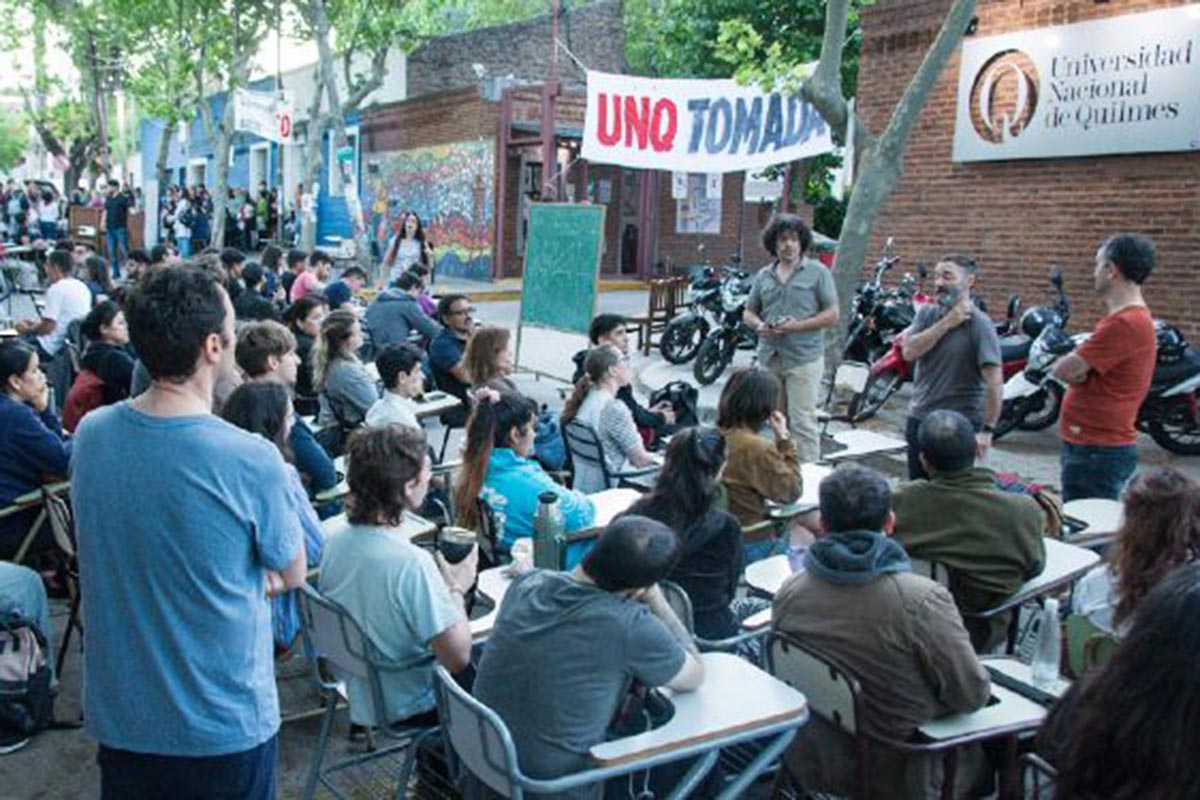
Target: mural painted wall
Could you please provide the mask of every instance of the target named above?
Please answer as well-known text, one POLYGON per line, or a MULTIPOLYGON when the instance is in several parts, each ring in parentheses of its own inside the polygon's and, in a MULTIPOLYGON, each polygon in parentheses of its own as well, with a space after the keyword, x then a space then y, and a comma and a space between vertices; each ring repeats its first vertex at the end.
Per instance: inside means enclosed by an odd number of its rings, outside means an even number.
POLYGON ((492 278, 491 242, 494 216, 494 143, 489 140, 459 142, 407 150, 369 154, 363 182, 364 208, 369 214, 371 242, 383 252, 398 228, 401 212, 415 211, 423 222, 428 240, 435 246, 436 274, 486 281, 492 278))

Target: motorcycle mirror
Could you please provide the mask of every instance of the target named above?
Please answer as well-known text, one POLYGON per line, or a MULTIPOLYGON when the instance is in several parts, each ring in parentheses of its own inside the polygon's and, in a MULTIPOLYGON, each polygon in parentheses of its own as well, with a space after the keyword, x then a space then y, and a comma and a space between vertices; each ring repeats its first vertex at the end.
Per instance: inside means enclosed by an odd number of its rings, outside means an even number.
POLYGON ((1061 289, 1063 281, 1063 270, 1061 266, 1056 264, 1052 266, 1050 279, 1053 285, 1061 289))

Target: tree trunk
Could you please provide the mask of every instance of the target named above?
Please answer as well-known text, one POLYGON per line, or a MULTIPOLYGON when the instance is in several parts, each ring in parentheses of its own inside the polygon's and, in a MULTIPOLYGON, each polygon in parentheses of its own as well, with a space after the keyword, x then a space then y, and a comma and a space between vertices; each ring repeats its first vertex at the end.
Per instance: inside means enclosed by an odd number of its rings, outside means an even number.
MULTIPOLYGON (((939 79, 951 55, 958 45, 974 12, 977 0, 955 0, 938 34, 894 109, 885 131, 878 137, 872 136, 859 119, 855 119, 855 143, 859 156, 859 167, 844 222, 834 265, 834 271, 841 313, 840 336, 830 339, 826 355, 831 367, 839 361, 846 330, 851 320, 855 288, 861 279, 873 227, 902 174, 903 158, 909 134, 931 91, 939 79)), ((835 89, 829 76, 837 74, 845 39, 847 0, 830 0, 820 63, 805 94, 844 141, 850 112, 838 83, 835 89)))
MULTIPOLYGON (((329 108, 328 117, 332 123, 338 148, 348 147, 350 143, 345 123, 345 113, 338 88, 334 71, 334 55, 329 42, 330 26, 325 7, 325 0, 310 0, 309 4, 315 37, 319 53, 319 66, 324 84, 329 108)), ((356 246, 356 257, 359 264, 370 276, 372 272, 368 238, 361 210, 361 198, 347 198, 356 246)), ((332 177, 329 183, 331 195, 335 184, 344 196, 348 188, 338 164, 332 164, 330 172, 336 174, 336 182, 332 177)), ((353 185, 354 193, 358 192, 356 176, 353 185)))
MULTIPOLYGON (((323 153, 322 142, 327 123, 323 116, 317 117, 310 116, 307 129, 302 168, 301 188, 303 193, 309 192, 316 181, 323 163, 323 153)), ((314 219, 301 218, 300 249, 310 251, 315 248, 317 231, 316 210, 314 205, 314 219)), ((302 213, 302 209, 297 208, 298 219, 302 213)))
POLYGON ((156 177, 160 201, 165 196, 167 185, 167 163, 173 130, 171 124, 167 123, 164 127, 160 137, 156 160, 156 177))

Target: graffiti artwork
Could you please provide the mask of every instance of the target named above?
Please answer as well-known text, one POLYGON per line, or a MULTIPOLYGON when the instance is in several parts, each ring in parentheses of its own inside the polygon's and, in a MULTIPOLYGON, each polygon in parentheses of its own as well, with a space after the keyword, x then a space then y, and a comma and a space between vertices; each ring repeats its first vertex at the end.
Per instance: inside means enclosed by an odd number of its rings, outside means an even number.
POLYGON ((494 146, 488 139, 453 143, 409 150, 369 154, 363 189, 364 204, 370 208, 370 236, 381 253, 398 230, 402 212, 415 211, 424 223, 427 239, 435 246, 436 274, 490 281, 492 274, 491 240, 494 221, 494 146))

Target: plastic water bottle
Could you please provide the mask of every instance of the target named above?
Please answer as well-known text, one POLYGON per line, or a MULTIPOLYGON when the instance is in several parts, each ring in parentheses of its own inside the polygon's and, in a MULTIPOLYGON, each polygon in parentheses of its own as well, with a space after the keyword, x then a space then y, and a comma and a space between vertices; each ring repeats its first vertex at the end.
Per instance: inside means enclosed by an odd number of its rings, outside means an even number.
POLYGON ((1037 688, 1045 690, 1053 689, 1060 679, 1061 649, 1061 640, 1059 626, 1059 604, 1056 598, 1047 598, 1041 613, 1037 645, 1032 665, 1032 682, 1037 688))
POLYGON ((563 532, 563 519, 557 496, 552 490, 539 494, 537 508, 534 520, 534 556, 533 560, 535 568, 559 570, 559 540, 563 532))

